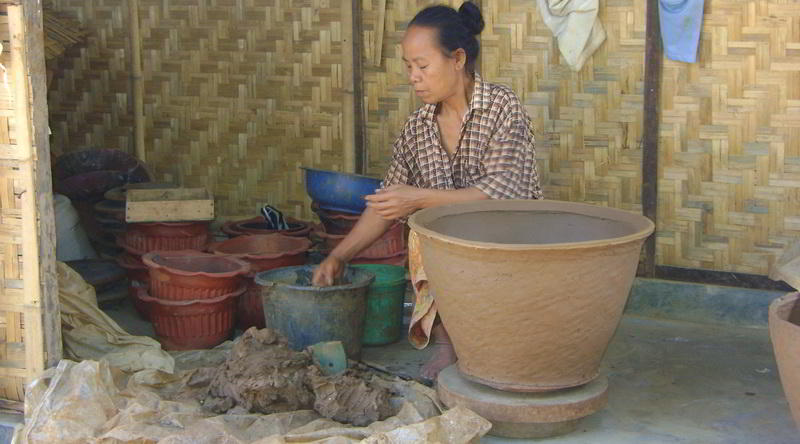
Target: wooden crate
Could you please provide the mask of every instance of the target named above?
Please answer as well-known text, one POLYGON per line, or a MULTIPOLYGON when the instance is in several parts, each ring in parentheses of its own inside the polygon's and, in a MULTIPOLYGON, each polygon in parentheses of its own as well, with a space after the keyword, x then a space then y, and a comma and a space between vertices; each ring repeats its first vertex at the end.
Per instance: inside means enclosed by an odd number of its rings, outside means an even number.
POLYGON ((169 222, 214 220, 214 199, 206 188, 165 188, 163 189, 132 189, 127 191, 126 212, 126 222, 132 223, 145 222, 169 222))

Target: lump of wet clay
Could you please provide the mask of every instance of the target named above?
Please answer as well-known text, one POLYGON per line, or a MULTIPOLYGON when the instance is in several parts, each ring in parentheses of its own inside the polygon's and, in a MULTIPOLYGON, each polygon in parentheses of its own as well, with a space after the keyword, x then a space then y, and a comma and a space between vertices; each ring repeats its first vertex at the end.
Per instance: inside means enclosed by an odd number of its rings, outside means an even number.
POLYGON ((313 390, 316 397, 313 408, 322 415, 339 422, 352 424, 356 426, 366 426, 375 421, 383 420, 396 413, 390 405, 390 392, 385 388, 367 381, 367 375, 352 369, 333 376, 324 376, 318 367, 314 366, 308 370, 309 383, 313 390))
POLYGON ((289 349, 285 338, 270 329, 249 328, 233 347, 227 360, 216 369, 203 403, 206 408, 217 413, 223 413, 235 407, 239 410, 243 409, 250 412, 267 414, 313 408, 315 396, 307 385, 306 370, 312 364, 310 356, 307 352, 296 352, 289 349))

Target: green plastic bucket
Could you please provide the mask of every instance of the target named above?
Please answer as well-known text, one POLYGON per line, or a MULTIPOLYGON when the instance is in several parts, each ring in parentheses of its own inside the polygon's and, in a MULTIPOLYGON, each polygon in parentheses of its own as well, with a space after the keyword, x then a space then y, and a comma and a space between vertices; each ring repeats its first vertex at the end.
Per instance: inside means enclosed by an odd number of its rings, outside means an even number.
POLYGON ((396 341, 402 336, 403 314, 406 286, 406 268, 400 266, 376 264, 351 265, 352 267, 370 272, 376 276, 375 281, 369 286, 367 294, 367 302, 362 343, 366 345, 385 345, 396 341))

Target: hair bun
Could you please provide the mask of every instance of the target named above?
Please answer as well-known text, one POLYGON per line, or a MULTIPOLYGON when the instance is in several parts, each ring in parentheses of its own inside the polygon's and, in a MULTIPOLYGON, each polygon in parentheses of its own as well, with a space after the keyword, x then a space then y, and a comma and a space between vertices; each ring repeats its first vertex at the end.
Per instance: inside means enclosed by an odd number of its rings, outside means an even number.
POLYGON ((484 28, 485 24, 480 10, 477 5, 476 5, 470 1, 466 1, 459 7, 458 13, 468 30, 474 35, 480 34, 484 28))

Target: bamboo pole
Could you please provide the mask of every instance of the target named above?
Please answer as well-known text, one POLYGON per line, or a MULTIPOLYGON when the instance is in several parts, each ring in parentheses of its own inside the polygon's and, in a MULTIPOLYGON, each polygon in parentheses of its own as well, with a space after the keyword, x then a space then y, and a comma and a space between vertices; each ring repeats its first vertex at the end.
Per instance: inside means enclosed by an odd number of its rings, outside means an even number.
POLYGON ((375 52, 374 57, 374 65, 378 67, 382 66, 382 49, 385 30, 386 4, 386 0, 378 0, 378 17, 376 27, 375 52))
POLYGON ((143 99, 144 91, 141 60, 141 45, 139 11, 139 0, 129 0, 130 28, 131 54, 132 75, 131 76, 134 125, 134 143, 136 156, 144 163, 146 160, 143 99))
POLYGON ((356 117, 353 112, 355 101, 360 99, 354 95, 354 62, 353 5, 351 1, 343 0, 341 4, 342 24, 342 79, 343 97, 342 120, 343 168, 345 172, 356 173, 356 138, 355 133, 356 117))

